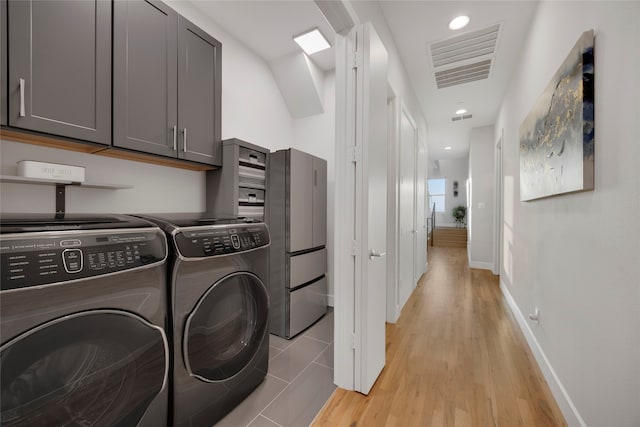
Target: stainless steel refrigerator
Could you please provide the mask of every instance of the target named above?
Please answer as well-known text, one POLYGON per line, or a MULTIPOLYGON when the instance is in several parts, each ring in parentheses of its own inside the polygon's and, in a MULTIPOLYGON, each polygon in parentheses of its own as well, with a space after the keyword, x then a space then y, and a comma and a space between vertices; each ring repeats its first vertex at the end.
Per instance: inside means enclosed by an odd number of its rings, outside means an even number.
POLYGON ((326 161, 322 159, 294 149, 276 151, 270 155, 268 189, 269 197, 267 213, 271 238, 270 259, 270 333, 289 339, 298 334, 324 315, 327 310, 327 283, 325 274, 327 270, 326 236, 327 232, 327 186, 326 161))

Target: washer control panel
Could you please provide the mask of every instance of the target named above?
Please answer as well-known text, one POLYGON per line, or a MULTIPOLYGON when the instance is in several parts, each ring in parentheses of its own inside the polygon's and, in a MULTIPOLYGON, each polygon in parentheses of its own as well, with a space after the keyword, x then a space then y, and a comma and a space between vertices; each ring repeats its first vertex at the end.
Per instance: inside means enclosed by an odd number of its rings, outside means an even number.
POLYGON ((113 232, 87 232, 69 237, 62 235, 30 235, 0 236, 0 258, 1 290, 7 290, 97 276, 149 265, 164 260, 167 254, 166 238, 160 230, 134 230, 113 232))
POLYGON ((270 245, 270 238, 266 224, 260 223, 248 224, 190 227, 179 230, 174 237, 177 249, 180 255, 186 258, 198 258, 234 254, 270 245))

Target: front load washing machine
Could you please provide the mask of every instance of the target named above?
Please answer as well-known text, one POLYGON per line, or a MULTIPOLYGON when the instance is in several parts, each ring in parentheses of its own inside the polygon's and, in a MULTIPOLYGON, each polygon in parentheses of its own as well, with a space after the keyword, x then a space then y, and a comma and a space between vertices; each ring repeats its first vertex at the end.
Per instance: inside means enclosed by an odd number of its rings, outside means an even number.
POLYGON ((165 426, 167 421, 169 354, 168 341, 165 333, 166 309, 166 271, 167 243, 165 234, 152 223, 136 218, 119 215, 92 217, 83 216, 7 215, 0 217, 0 277, 0 347, 1 407, 0 424, 6 426, 165 426))
POLYGON ((269 346, 268 321, 269 296, 268 285, 268 247, 271 241, 265 223, 253 223, 238 219, 224 220, 208 219, 201 214, 164 214, 161 216, 143 216, 159 224, 168 235, 172 248, 169 265, 170 298, 174 363, 171 405, 174 426, 211 426, 234 408, 264 380, 268 369, 268 350, 269 346))

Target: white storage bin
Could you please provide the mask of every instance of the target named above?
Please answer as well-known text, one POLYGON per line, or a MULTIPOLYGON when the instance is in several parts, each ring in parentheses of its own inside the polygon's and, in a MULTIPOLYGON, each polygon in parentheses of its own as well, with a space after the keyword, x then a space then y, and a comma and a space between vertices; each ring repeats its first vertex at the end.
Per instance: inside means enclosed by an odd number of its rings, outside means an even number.
POLYGON ((85 168, 83 167, 42 162, 27 160, 17 162, 18 167, 17 174, 22 177, 35 178, 81 182, 85 182, 85 168))

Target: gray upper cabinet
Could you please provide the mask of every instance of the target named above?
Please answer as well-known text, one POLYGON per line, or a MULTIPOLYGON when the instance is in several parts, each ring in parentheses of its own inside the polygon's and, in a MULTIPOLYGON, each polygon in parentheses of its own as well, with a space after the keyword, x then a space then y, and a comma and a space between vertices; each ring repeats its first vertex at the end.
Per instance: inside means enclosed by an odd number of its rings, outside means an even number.
POLYGON ((102 0, 74 1, 53 1, 17 0, 8 2, 9 35, 8 39, 9 65, 7 91, 9 99, 8 122, 10 126, 104 144, 111 144, 111 3, 102 0))
POLYGON ((7 79, 7 4, 6 0, 0 0, 0 125, 8 125, 8 116, 7 79))
POLYGON ((113 145, 159 155, 176 157, 178 134, 177 109, 177 42, 178 14, 162 2, 135 0, 113 1, 114 13, 114 85, 113 91, 114 107, 114 134, 113 145))
POLYGON ((327 222, 327 162, 323 159, 317 157, 313 157, 313 215, 313 247, 326 246, 327 222))
POLYGON ((181 141, 178 157, 184 159, 209 164, 221 164, 221 94, 221 43, 184 18, 180 16, 178 27, 178 119, 181 141))
POLYGON ((161 2, 146 0, 114 1, 114 146, 213 165, 221 165, 220 99, 221 44, 161 2))

